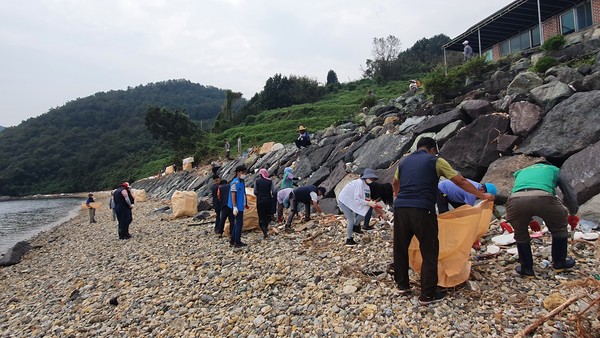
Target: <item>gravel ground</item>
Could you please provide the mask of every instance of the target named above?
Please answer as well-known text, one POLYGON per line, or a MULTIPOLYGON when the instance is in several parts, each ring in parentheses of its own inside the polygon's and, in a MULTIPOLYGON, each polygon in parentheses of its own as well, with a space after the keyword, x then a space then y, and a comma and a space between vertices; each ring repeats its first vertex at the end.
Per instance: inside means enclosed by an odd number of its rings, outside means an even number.
MULTIPOLYGON (((2 337, 223 337, 227 336, 264 337, 505 337, 513 336, 547 313, 542 302, 554 293, 566 298, 587 292, 589 296, 576 302, 540 326, 532 337, 577 337, 575 314, 585 308, 598 293, 598 289, 574 286, 598 271, 598 242, 577 242, 570 245, 570 255, 577 259, 577 269, 567 274, 555 275, 553 270, 536 267, 537 280, 526 280, 518 277, 514 271, 516 257, 503 250, 491 258, 482 255, 487 241, 483 240, 482 252, 473 253, 474 267, 467 285, 450 290, 443 302, 427 306, 418 305, 418 276, 411 273, 415 294, 400 295, 386 269, 392 257, 392 230, 387 226, 355 237, 358 247, 344 247, 345 230, 339 222, 320 224, 318 218, 306 225, 306 229, 289 234, 275 229, 269 239, 263 240, 261 231, 245 232, 242 239, 249 246, 241 249, 230 248, 227 238, 219 238, 212 232, 212 225, 188 218, 171 220, 168 214, 154 211, 167 205, 159 200, 136 204, 130 240, 118 240, 116 224, 107 209, 97 211, 97 224, 88 224, 85 210, 75 218, 34 238, 31 243, 35 248, 17 265, 0 269, 1 293, 0 333, 2 337)), ((550 255, 549 235, 534 242, 536 263, 550 255)), ((586 313, 593 332, 600 332, 597 306, 586 313)), ((493 223, 487 237, 500 234, 499 228, 493 223)))

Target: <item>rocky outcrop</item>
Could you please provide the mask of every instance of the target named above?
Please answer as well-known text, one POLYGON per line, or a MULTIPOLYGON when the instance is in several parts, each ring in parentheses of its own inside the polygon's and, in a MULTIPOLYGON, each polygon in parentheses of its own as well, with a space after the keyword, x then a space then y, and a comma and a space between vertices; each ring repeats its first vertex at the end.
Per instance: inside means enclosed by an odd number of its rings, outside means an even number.
POLYGON ((0 266, 8 266, 18 264, 26 253, 32 249, 31 245, 26 241, 21 241, 16 244, 6 252, 6 253, 0 260, 0 266))
MULTIPOLYGON (((526 69, 545 53, 541 52, 523 58, 515 65, 502 64, 495 70, 472 82, 468 92, 446 102, 434 104, 421 94, 414 95, 404 94, 358 114, 355 120, 315 133, 314 144, 306 149, 297 149, 292 143, 262 152, 251 152, 245 157, 223 163, 217 172, 224 178, 231 180, 235 166, 245 163, 250 169, 247 184, 251 186, 260 168, 265 168, 280 178, 286 165, 294 167, 296 177, 300 177, 299 185, 311 184, 325 186, 327 201, 321 202, 336 213, 335 191, 366 168, 374 168, 383 182, 391 182, 399 159, 407 153, 414 150, 418 139, 425 136, 433 137, 437 141, 442 156, 467 178, 495 183, 499 191, 497 203, 505 203, 513 184, 513 173, 540 160, 541 155, 560 167, 570 179, 582 204, 597 201, 600 190, 600 163, 598 159, 600 132, 600 66, 583 65, 576 69, 563 65, 551 68, 544 74, 536 74, 526 69)), ((212 171, 204 169, 193 172, 181 172, 156 180, 149 179, 135 182, 133 186, 159 198, 168 198, 176 190, 196 190, 204 199, 210 192, 212 171)), ((556 52, 555 58, 568 59, 576 49, 570 48, 556 52)), ((582 38, 584 51, 589 47, 590 38, 582 38)), ((599 208, 586 207, 590 214, 599 208)))

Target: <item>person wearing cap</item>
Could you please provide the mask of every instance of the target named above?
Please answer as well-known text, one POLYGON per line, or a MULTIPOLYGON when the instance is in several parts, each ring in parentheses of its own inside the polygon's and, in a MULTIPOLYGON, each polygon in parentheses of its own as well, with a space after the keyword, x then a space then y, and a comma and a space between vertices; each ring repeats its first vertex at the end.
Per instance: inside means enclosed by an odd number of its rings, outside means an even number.
POLYGON ((318 205, 319 200, 323 197, 326 192, 326 188, 319 186, 319 187, 312 185, 306 185, 293 190, 289 195, 289 203, 291 207, 291 212, 289 213, 285 228, 286 231, 292 231, 292 222, 295 215, 298 214, 300 203, 304 204, 305 212, 304 222, 310 221, 311 204, 319 214, 323 212, 318 205))
POLYGON ((131 234, 129 232, 129 226, 132 221, 132 210, 134 206, 134 198, 130 190, 130 186, 128 182, 123 182, 120 187, 115 190, 114 195, 115 212, 117 217, 118 223, 118 231, 119 239, 127 239, 131 238, 131 234))
MULTIPOLYGON (((443 180, 438 183, 437 205, 439 214, 449 211, 449 203, 454 209, 466 204, 473 206, 477 200, 476 196, 463 190, 450 180, 443 180)), ((482 184, 468 179, 466 180, 482 193, 489 193, 495 196, 497 193, 497 189, 495 185, 489 182, 482 184)))
POLYGON ((312 144, 311 143, 309 135, 305 127, 301 125, 298 129, 299 136, 298 137, 296 141, 295 139, 295 144, 299 149, 303 147, 307 147, 312 144))
POLYGON ((543 159, 538 163, 529 166, 514 173, 515 182, 506 204, 506 218, 514 229, 514 236, 517 246, 520 264, 515 269, 518 274, 526 278, 535 278, 529 231, 528 230, 531 218, 535 216, 542 218, 552 236, 551 255, 555 272, 559 273, 573 268, 576 263, 573 259, 567 257, 568 232, 567 222, 574 231, 579 219, 576 215, 578 208, 577 197, 575 192, 569 183, 569 179, 555 166, 543 159), (556 187, 559 187, 563 195, 564 205, 556 195, 556 187))
POLYGON ((409 276, 409 256, 408 249, 413 237, 416 236, 419 242, 419 249, 422 257, 421 280, 421 294, 419 298, 419 304, 424 305, 443 300, 445 293, 437 292, 438 272, 438 262, 439 248, 437 215, 435 209, 439 178, 443 176, 451 180, 459 187, 483 200, 494 200, 494 196, 489 193, 484 193, 478 190, 461 175, 453 169, 447 161, 437 155, 438 151, 436 141, 430 137, 422 137, 417 143, 417 150, 400 160, 392 183, 395 198, 394 205, 394 231, 393 235, 394 277, 396 283, 401 294, 407 294, 411 292, 409 276))
POLYGON ((259 220, 259 226, 263 233, 263 238, 268 238, 268 229, 271 217, 274 213, 273 207, 276 197, 276 192, 275 185, 271 179, 267 169, 261 168, 259 171, 259 176, 254 183, 254 194, 256 197, 257 212, 259 220))
POLYGON ((463 43, 464 48, 463 51, 464 61, 466 61, 470 60, 473 56, 473 52, 472 48, 467 40, 466 39, 463 43))
POLYGON ((368 167, 359 178, 348 183, 341 191, 337 200, 339 208, 346 218, 347 223, 346 230, 346 246, 353 246, 357 244, 353 238, 353 232, 362 233, 360 226, 361 221, 363 220, 369 209, 377 206, 376 202, 371 199, 370 189, 369 185, 380 178, 368 167))
POLYGON ((95 208, 90 204, 95 202, 93 196, 94 196, 93 193, 89 193, 88 196, 88 198, 85 203, 88 209, 89 213, 89 223, 96 223, 95 216, 95 208))

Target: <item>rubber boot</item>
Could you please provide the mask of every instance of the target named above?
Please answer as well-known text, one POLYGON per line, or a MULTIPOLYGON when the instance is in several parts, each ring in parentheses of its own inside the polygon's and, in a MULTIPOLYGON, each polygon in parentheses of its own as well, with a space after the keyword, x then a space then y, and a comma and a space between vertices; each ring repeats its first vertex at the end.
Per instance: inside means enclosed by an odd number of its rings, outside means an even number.
POLYGON ((521 265, 515 268, 516 272, 520 274, 523 278, 535 278, 535 274, 533 270, 533 260, 530 242, 525 242, 523 243, 517 243, 517 248, 521 265))
POLYGON ((568 237, 559 238, 554 236, 552 239, 552 249, 551 247, 553 262, 553 267, 556 273, 563 272, 570 269, 574 267, 576 263, 573 259, 567 257, 567 245, 568 237))
POLYGON ((268 225, 266 226, 262 226, 260 227, 263 233, 263 238, 268 238, 268 225))

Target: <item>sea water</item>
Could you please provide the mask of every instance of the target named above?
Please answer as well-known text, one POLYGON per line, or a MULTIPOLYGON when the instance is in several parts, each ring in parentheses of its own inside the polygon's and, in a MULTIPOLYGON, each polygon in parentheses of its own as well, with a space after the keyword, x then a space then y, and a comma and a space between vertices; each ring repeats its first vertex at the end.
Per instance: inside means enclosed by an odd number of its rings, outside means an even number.
POLYGON ((54 199, 44 199, 24 200, 4 201, 0 202, 0 254, 5 254, 7 250, 14 246, 17 242, 29 239, 42 231, 47 230, 76 216, 80 209, 82 200, 78 198, 56 198, 54 199))

